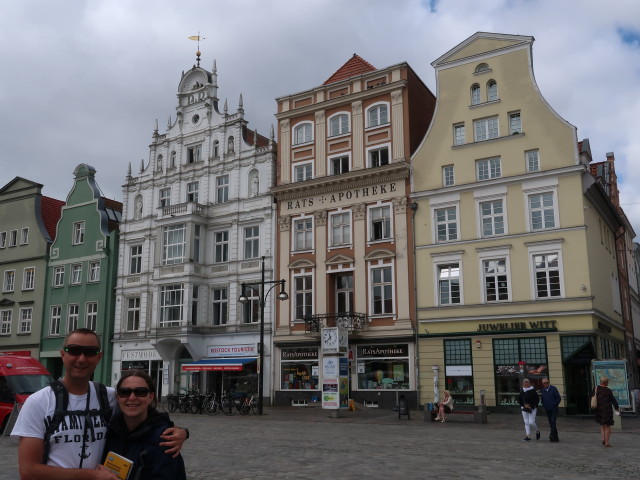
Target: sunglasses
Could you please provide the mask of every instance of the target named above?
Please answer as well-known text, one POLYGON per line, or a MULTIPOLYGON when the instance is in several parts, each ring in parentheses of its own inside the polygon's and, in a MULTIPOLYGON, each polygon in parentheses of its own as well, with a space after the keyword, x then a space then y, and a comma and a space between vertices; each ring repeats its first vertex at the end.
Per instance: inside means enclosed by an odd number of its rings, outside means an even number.
POLYGON ((94 357, 100 353, 100 347, 94 346, 87 346, 77 345, 71 344, 64 347, 63 350, 67 353, 73 356, 79 356, 83 354, 86 357, 94 357))
POLYGON ((145 387, 129 388, 125 387, 117 388, 117 393, 120 398, 128 398, 133 392, 136 397, 145 397, 149 395, 150 391, 149 389, 145 387))

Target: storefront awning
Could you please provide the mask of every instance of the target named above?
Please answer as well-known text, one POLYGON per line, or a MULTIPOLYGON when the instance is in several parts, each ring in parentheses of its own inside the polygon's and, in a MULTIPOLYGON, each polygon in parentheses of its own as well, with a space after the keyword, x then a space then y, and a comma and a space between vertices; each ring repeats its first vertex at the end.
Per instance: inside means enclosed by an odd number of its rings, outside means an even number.
POLYGON ((257 357, 248 357, 244 358, 202 359, 194 362, 188 363, 182 365, 182 371, 242 371, 244 365, 256 361, 257 357))

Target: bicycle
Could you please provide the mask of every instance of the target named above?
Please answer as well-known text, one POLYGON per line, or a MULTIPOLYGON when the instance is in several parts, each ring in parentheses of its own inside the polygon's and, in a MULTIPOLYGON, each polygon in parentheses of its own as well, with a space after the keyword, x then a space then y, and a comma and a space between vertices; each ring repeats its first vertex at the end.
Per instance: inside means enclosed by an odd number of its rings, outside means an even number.
POLYGON ((203 402, 203 408, 208 415, 215 415, 219 412, 221 408, 220 404, 217 400, 215 393, 209 393, 208 395, 207 393, 203 402))
POLYGON ((251 397, 245 397, 239 407, 240 414, 247 414, 251 411, 254 415, 258 413, 258 404, 257 400, 252 394, 251 397))

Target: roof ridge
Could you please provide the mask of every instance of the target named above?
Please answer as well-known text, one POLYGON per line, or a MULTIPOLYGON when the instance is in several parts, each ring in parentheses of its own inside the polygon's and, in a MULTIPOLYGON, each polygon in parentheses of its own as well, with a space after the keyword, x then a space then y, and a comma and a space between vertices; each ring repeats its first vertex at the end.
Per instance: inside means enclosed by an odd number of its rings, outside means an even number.
POLYGON ((322 85, 326 85, 350 78, 359 75, 377 70, 375 67, 361 57, 354 53, 352 57, 329 77, 322 85))

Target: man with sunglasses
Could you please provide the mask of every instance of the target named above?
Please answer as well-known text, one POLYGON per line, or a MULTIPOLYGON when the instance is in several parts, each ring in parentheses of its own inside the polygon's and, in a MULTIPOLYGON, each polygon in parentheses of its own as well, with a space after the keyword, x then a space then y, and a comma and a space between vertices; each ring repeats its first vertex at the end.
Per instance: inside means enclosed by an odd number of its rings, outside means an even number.
MULTIPOLYGON (((89 329, 76 329, 66 336, 61 354, 65 372, 61 382, 68 393, 68 406, 66 410, 70 412, 81 412, 82 415, 66 415, 49 440, 47 463, 43 464, 45 453, 45 432, 54 415, 56 408, 56 395, 51 387, 46 387, 30 396, 23 406, 11 435, 19 438, 18 459, 21 480, 39 480, 45 478, 49 480, 70 480, 79 479, 113 480, 117 478, 111 472, 95 469, 101 460, 106 440, 107 424, 101 416, 89 416, 100 411, 99 392, 90 380, 102 356, 98 334, 89 329)), ((177 455, 187 435, 185 429, 171 428, 164 432, 162 446, 167 447, 166 454, 177 455)), ((111 411, 116 409, 115 389, 106 387, 111 411)))
POLYGON ((559 442, 559 438, 556 424, 561 397, 557 388, 550 384, 549 378, 542 378, 542 384, 543 386, 540 392, 542 404, 546 412, 550 428, 550 433, 549 438, 551 442, 559 442))

